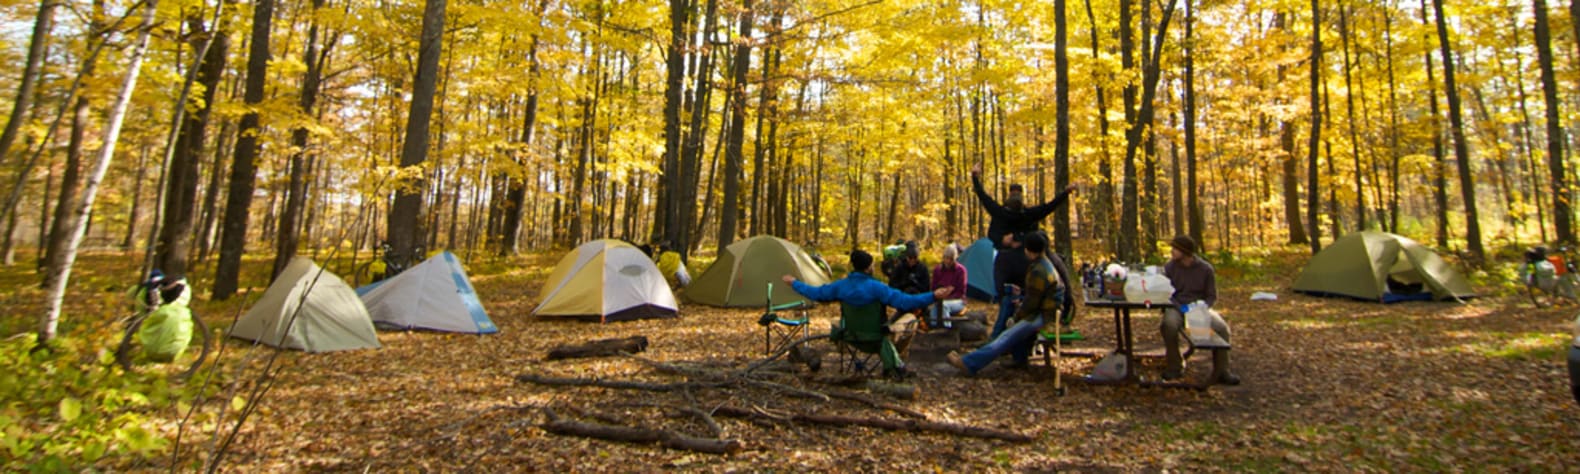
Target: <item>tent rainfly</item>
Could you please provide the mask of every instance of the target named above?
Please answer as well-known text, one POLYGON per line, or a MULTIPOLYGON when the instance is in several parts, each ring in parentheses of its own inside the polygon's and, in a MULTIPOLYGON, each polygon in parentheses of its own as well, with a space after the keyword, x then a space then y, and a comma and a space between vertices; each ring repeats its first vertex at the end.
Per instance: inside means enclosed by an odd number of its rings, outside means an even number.
POLYGON ((498 329, 484 311, 479 298, 455 255, 447 250, 442 252, 392 278, 358 290, 375 324, 382 329, 407 330, 417 329, 450 332, 480 334, 498 333, 498 329))
POLYGON ((665 279, 656 266, 641 250, 624 241, 605 239, 584 243, 562 257, 548 278, 540 305, 533 312, 540 318, 575 318, 605 322, 677 316, 676 300, 665 279))
MULTIPOLYGON (((783 284, 780 280, 783 275, 789 274, 808 284, 822 286, 832 280, 800 246, 777 237, 766 235, 760 235, 733 243, 725 248, 714 263, 685 289, 684 296, 691 301, 708 305, 726 307, 762 307, 767 301, 767 287, 768 283, 783 284)), ((806 300, 795 292, 782 292, 783 299, 772 301, 776 305, 806 300)))
POLYGON ((1461 299, 1475 296, 1467 280, 1432 250, 1406 237, 1380 231, 1361 231, 1343 236, 1312 257, 1293 286, 1293 291, 1320 296, 1343 296, 1357 299, 1387 303, 1400 301, 1461 299))
POLYGON ((314 352, 323 352, 381 347, 367 310, 351 288, 337 276, 322 269, 307 258, 295 257, 269 287, 262 297, 230 330, 230 335, 276 347, 314 352))
POLYGON ((966 293, 968 297, 984 301, 993 301, 996 295, 993 277, 993 264, 997 253, 991 240, 987 238, 982 238, 975 241, 959 256, 958 261, 967 269, 967 288, 966 293))

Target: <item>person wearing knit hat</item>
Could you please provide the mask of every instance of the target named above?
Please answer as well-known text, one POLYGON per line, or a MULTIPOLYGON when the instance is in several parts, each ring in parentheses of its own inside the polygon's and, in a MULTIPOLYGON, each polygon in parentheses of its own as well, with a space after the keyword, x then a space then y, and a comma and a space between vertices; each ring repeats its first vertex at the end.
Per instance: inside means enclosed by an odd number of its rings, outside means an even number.
MULTIPOLYGON (((949 287, 954 290, 943 297, 943 307, 948 315, 958 314, 964 310, 965 304, 964 300, 968 274, 966 268, 957 261, 958 251, 952 243, 944 247, 941 254, 942 258, 940 264, 933 269, 932 275, 931 288, 936 289, 949 287)), ((940 314, 939 304, 930 308, 928 325, 933 328, 943 327, 945 315, 940 314)))
MULTIPOLYGON (((850 253, 851 272, 844 278, 822 286, 813 286, 797 280, 794 276, 787 274, 782 277, 783 281, 791 286, 795 291, 809 299, 821 302, 837 301, 845 305, 864 306, 877 302, 895 310, 898 314, 917 310, 933 303, 936 299, 953 291, 953 288, 940 288, 928 293, 908 294, 895 289, 875 279, 870 273, 873 260, 872 255, 857 248, 850 253)), ((899 358, 900 352, 891 338, 884 337, 879 353, 885 374, 903 378, 906 374, 905 362, 899 358)))
POLYGON ((978 373, 1004 353, 1011 353, 1015 366, 1022 367, 1027 365, 1038 334, 1046 321, 1053 321, 1059 316, 1061 309, 1067 310, 1073 301, 1067 285, 1069 270, 1057 256, 1047 251, 1048 243, 1046 235, 1041 232, 1032 232, 1023 237, 1022 250, 1027 258, 1033 262, 1024 280, 1025 298, 1013 315, 1014 323, 987 344, 966 355, 951 351, 946 357, 949 363, 970 376, 978 373))
MULTIPOLYGON (((1214 267, 1198 256, 1199 246, 1195 240, 1184 234, 1171 239, 1172 259, 1164 265, 1164 275, 1169 279, 1175 290, 1170 301, 1178 306, 1165 309, 1160 328, 1165 348, 1165 364, 1163 377, 1166 381, 1183 377, 1183 361, 1180 354, 1180 336, 1184 329, 1185 312, 1196 305, 1203 305, 1209 308, 1215 303, 1217 296, 1214 267)), ((1213 350, 1213 369, 1212 382, 1229 385, 1239 385, 1240 378, 1229 370, 1228 348, 1213 350)), ((1226 322, 1215 312, 1211 318, 1211 329, 1225 342, 1230 341, 1230 329, 1226 322)))

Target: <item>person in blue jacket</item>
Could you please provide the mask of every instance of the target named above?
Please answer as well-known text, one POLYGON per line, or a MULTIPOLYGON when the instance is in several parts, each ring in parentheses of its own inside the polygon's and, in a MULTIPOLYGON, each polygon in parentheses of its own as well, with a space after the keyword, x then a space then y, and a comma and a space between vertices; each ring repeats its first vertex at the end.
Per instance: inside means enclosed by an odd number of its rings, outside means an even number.
MULTIPOLYGON (((837 301, 846 304, 857 306, 878 302, 899 312, 913 312, 931 305, 937 299, 947 295, 952 291, 952 287, 938 288, 929 293, 908 294, 895 289, 873 277, 870 272, 873 258, 869 253, 858 249, 850 253, 851 272, 844 278, 825 285, 815 286, 801 282, 791 275, 783 275, 782 280, 800 294, 810 299, 821 302, 837 301)), ((904 376, 905 367, 891 341, 887 341, 879 355, 883 358, 884 372, 893 375, 904 376)))

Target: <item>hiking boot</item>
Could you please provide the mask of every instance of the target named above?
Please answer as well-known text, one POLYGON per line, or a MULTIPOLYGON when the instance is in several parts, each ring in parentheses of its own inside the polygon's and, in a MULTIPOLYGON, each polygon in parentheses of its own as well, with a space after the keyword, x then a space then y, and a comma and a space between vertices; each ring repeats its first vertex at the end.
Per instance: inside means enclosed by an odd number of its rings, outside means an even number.
POLYGON ((1180 379, 1183 377, 1183 369, 1165 369, 1162 375, 1162 379, 1165 381, 1172 381, 1180 379))
POLYGON ((1241 383, 1241 379, 1236 374, 1226 372, 1215 376, 1213 382, 1217 384, 1232 386, 1237 386, 1241 383))
POLYGON ((961 355, 956 351, 952 351, 947 354, 947 360, 950 365, 969 375, 970 371, 964 363, 961 355))

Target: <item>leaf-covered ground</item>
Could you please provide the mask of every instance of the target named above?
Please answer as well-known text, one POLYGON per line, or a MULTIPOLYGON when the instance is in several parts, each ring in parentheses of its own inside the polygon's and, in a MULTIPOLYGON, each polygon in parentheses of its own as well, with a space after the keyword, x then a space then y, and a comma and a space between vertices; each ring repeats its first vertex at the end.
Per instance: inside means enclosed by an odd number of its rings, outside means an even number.
MULTIPOLYGON (((606 324, 537 320, 530 315, 543 280, 558 256, 540 255, 470 265, 473 281, 500 333, 489 336, 381 332, 382 349, 324 354, 286 353, 278 382, 245 427, 224 463, 231 471, 652 471, 660 468, 703 471, 1008 471, 1307 470, 1330 471, 1580 471, 1580 405, 1570 398, 1563 354, 1576 306, 1537 310, 1514 296, 1493 296, 1462 304, 1408 303, 1389 306, 1295 295, 1287 289, 1304 258, 1291 251, 1220 265, 1220 309, 1235 327, 1234 363, 1245 384, 1202 392, 1072 384, 1066 397, 1055 396, 1050 371, 1039 360, 1028 371, 995 366, 974 378, 961 377, 941 361, 946 338, 928 334, 913 351, 920 397, 898 403, 937 420, 1029 433, 1036 439, 1028 444, 859 428, 785 424, 718 418, 724 437, 742 440, 747 449, 734 455, 710 455, 556 435, 541 430, 544 406, 581 420, 669 429, 700 436, 702 424, 650 406, 685 404, 679 395, 595 388, 548 387, 515 382, 518 373, 662 382, 680 380, 633 359, 613 358, 545 362, 544 355, 555 344, 645 334, 652 342, 642 358, 740 367, 762 356, 762 332, 753 309, 721 309, 684 304, 681 319, 606 324), (1276 292, 1277 302, 1249 302, 1254 291, 1276 292)), ((696 391, 703 408, 723 403, 785 411, 895 418, 899 415, 844 400, 823 403, 762 391, 696 391)), ((114 280, 93 276, 94 262, 113 262, 126 256, 93 255, 74 305, 107 300, 114 280)), ((1078 320, 1089 348, 1112 347, 1113 327, 1109 314, 1083 310, 1078 320)), ((29 329, 35 291, 9 292, 16 308, 4 322, 9 334, 29 329)), ((1136 313, 1137 350, 1160 351, 1156 314, 1136 313)), ((224 328, 241 301, 198 304, 209 324, 224 328)), ((239 341, 227 341, 227 365, 266 352, 239 341)), ((1091 371, 1091 361, 1070 358, 1060 366, 1068 381, 1091 371)), ((1211 368, 1207 355, 1197 355, 1187 372, 1198 380, 1211 368)), ((22 286, 29 273, 6 269, 3 282, 22 286)), ((832 305, 815 312, 821 329, 836 317, 832 305)), ((182 449, 202 451, 208 434, 185 441, 182 449)), ((227 378, 228 384, 253 384, 250 372, 227 378)), ((161 462, 126 464, 108 459, 100 465, 155 467, 161 462)), ((1143 363, 1142 376, 1156 378, 1160 367, 1143 363)))

